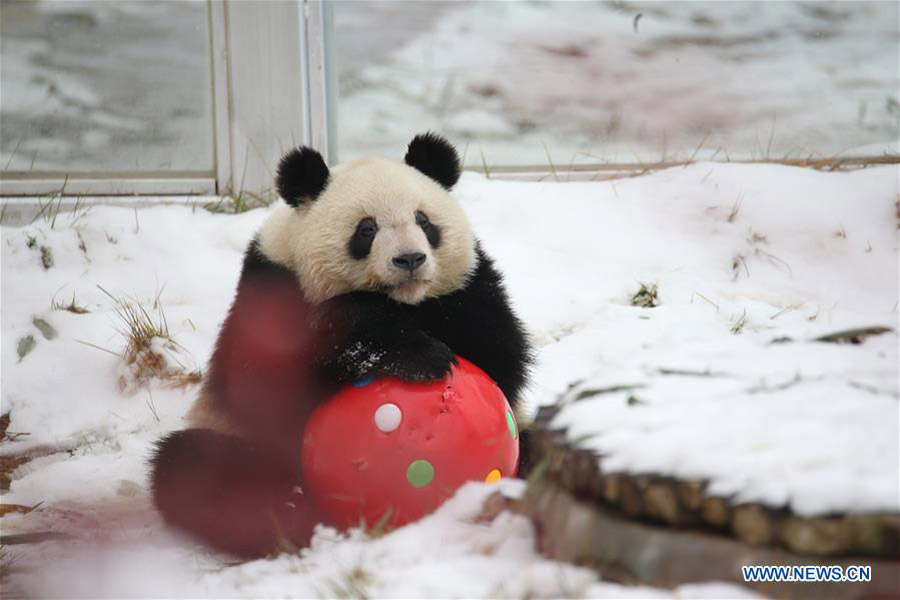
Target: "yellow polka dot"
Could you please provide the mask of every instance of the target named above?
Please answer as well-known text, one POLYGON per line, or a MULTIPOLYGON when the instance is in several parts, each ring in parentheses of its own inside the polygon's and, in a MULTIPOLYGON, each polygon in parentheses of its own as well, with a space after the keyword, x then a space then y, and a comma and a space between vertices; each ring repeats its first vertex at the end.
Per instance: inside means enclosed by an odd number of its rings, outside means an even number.
POLYGON ((492 469, 485 478, 485 482, 490 483, 494 483, 500 480, 502 476, 500 470, 496 469, 492 469))

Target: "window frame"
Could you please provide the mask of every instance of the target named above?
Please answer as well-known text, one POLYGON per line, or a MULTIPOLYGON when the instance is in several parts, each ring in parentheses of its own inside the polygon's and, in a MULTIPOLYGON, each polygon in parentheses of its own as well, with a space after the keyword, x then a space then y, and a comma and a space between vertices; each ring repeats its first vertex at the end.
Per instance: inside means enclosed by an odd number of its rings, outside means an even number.
POLYGON ((314 146, 327 156, 329 148, 328 106, 326 101, 325 36, 325 7, 322 0, 205 0, 208 22, 211 78, 214 164, 211 171, 114 172, 41 175, 35 176, 10 172, 0 173, 0 197, 55 196, 135 196, 238 195, 246 191, 261 194, 271 193, 277 160, 288 145, 305 144, 314 146))
MULTIPOLYGON (((274 175, 280 156, 291 146, 302 144, 317 148, 331 165, 338 161, 336 73, 333 64, 332 5, 326 0, 205 0, 208 19, 212 100, 214 166, 211 172, 162 171, 153 173, 112 172, 46 176, 0 173, 0 198, 54 196, 123 197, 239 196, 246 192, 274 199, 274 175)), ((684 161, 650 163, 580 164, 558 169, 544 165, 468 166, 466 170, 485 173, 490 178, 508 180, 568 181, 599 180, 626 177, 690 162, 684 161)), ((897 156, 850 156, 846 157, 769 160, 765 162, 820 168, 857 168, 873 164, 896 164, 897 156)))

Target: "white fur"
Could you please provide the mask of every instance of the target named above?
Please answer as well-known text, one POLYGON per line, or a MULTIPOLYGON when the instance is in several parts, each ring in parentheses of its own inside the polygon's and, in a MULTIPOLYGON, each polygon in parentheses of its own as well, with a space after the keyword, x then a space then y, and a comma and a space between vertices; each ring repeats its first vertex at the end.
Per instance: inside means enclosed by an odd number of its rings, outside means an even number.
POLYGON ((264 225, 260 235, 261 249, 268 258, 297 272, 306 300, 317 303, 347 292, 361 290, 384 292, 399 302, 415 304, 427 298, 444 295, 463 287, 476 265, 473 237, 468 219, 456 201, 439 184, 403 162, 369 157, 333 168, 326 190, 316 199, 297 209, 284 205, 278 207, 264 225), (356 261, 349 255, 348 244, 360 220, 370 216, 377 221, 378 229, 369 257, 356 261), (432 249, 415 219, 416 210, 424 212, 441 233, 441 241, 437 249, 432 249), (409 252, 424 252, 426 257, 425 263, 410 276, 409 272, 392 264, 394 256, 409 252))

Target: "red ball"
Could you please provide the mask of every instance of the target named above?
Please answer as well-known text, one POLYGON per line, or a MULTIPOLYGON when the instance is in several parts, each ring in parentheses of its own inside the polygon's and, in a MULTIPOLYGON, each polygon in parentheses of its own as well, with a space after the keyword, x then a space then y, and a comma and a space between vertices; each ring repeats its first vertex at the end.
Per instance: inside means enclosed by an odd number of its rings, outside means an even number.
POLYGON ((466 481, 491 481, 516 475, 519 451, 518 431, 510 405, 501 390, 491 378, 471 362, 457 356, 459 363, 444 380, 426 383, 408 383, 392 377, 364 380, 345 387, 315 411, 308 422, 303 441, 302 468, 307 490, 335 524, 342 528, 384 522, 395 527, 415 520, 434 510, 466 481))

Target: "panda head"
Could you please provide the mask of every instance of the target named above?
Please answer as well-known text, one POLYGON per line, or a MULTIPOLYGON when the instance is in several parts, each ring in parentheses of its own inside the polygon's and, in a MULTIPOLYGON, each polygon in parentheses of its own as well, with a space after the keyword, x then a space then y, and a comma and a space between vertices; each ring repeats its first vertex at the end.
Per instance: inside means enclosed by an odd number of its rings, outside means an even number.
POLYGON ((307 300, 316 304, 338 295, 354 291, 380 292, 401 303, 416 304, 425 299, 447 294, 463 287, 476 264, 475 243, 469 222, 455 199, 449 193, 460 176, 460 161, 454 148, 442 138, 431 133, 414 137, 403 162, 379 158, 361 159, 329 169, 318 152, 302 146, 283 156, 277 172, 277 189, 286 204, 278 207, 260 231, 260 246, 264 255, 296 272, 307 300))

